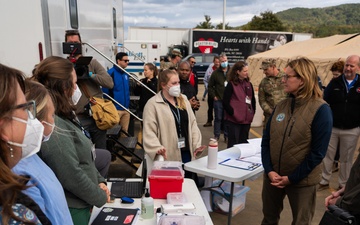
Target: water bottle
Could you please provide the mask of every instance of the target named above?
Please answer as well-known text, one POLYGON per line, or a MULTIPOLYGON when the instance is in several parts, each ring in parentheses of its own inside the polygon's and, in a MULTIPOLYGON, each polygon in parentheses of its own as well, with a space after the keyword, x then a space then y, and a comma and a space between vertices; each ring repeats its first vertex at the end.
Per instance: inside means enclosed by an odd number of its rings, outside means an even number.
POLYGON ((207 168, 210 169, 216 169, 217 167, 217 161, 218 147, 218 143, 216 139, 211 138, 208 147, 208 161, 207 168))
POLYGON ((144 219, 149 219, 153 218, 154 214, 154 201, 152 197, 150 197, 150 195, 147 188, 146 187, 146 191, 145 195, 141 200, 141 217, 144 219))

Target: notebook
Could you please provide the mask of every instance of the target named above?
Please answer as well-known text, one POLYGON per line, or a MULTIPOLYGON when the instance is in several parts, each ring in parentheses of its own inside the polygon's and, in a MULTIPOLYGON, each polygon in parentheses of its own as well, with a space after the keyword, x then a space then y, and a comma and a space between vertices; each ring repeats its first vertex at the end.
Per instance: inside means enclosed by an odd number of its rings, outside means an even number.
POLYGON ((122 178, 111 178, 107 181, 112 181, 111 194, 117 198, 124 197, 137 198, 141 198, 145 190, 147 175, 147 168, 146 159, 143 160, 141 181, 130 181, 126 179, 122 178))
POLYGON ((126 224, 128 225, 133 224, 134 220, 135 220, 139 210, 140 209, 123 208, 103 207, 91 225, 102 225, 106 224, 107 225, 117 225, 126 224))

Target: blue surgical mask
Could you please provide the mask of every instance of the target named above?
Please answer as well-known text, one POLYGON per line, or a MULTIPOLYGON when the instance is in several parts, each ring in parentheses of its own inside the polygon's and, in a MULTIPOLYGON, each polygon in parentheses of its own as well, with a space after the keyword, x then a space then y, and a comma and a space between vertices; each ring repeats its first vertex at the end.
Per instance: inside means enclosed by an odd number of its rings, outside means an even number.
POLYGON ((224 62, 222 62, 221 65, 222 68, 226 68, 228 66, 228 62, 226 61, 224 62))

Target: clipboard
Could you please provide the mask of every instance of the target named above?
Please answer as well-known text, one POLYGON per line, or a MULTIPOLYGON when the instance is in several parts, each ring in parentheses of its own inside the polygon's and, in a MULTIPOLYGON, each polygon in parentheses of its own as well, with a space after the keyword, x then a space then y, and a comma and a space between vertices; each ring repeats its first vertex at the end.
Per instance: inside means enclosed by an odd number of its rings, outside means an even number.
POLYGON ((252 171, 261 166, 263 165, 260 163, 256 163, 240 159, 233 159, 229 158, 219 163, 221 165, 227 166, 231 167, 245 170, 252 171))

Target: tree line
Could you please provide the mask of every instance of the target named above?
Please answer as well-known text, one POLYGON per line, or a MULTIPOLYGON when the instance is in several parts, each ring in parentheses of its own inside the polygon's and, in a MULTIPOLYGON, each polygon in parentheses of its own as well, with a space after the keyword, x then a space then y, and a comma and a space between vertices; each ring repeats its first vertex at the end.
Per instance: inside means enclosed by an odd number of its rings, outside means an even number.
MULTIPOLYGON (((360 29, 360 4, 343 4, 343 5, 321 8, 314 8, 310 9, 306 8, 295 8, 279 12, 275 14, 271 11, 265 11, 253 17, 250 22, 242 26, 232 27, 227 22, 225 25, 225 29, 230 30, 249 30, 272 31, 283 31, 301 33, 312 33, 314 37, 324 37, 336 34, 347 34, 358 33, 360 29)), ((211 18, 209 15, 205 15, 205 21, 199 23, 195 28, 208 29, 222 29, 222 23, 216 25, 211 22, 211 18)))

